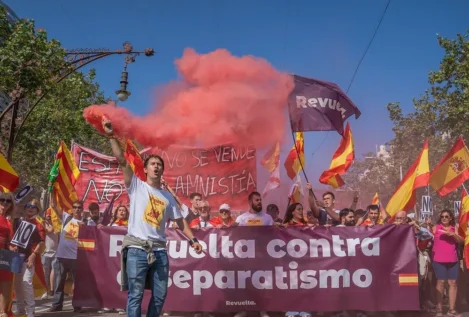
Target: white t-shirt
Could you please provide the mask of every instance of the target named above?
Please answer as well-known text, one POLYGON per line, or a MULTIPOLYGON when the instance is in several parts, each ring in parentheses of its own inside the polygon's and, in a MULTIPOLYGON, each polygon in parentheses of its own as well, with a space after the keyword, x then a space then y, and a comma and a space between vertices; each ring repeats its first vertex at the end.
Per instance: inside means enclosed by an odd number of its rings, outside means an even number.
POLYGON ((149 185, 133 175, 130 186, 127 189, 130 201, 130 206, 128 226, 128 235, 143 240, 149 240, 166 242, 165 226, 169 219, 178 219, 182 217, 181 213, 177 207, 177 203, 169 192, 157 189, 149 185))
POLYGON ((78 236, 80 223, 83 222, 74 218, 69 214, 63 211, 62 224, 67 224, 62 226, 62 231, 61 229, 59 244, 57 250, 56 256, 59 258, 73 259, 77 259, 78 236), (66 219, 71 218, 70 221, 66 219))
POLYGON ((275 223, 274 222, 271 216, 264 211, 255 214, 251 213, 249 211, 240 215, 236 218, 236 222, 241 226, 271 226, 275 223))

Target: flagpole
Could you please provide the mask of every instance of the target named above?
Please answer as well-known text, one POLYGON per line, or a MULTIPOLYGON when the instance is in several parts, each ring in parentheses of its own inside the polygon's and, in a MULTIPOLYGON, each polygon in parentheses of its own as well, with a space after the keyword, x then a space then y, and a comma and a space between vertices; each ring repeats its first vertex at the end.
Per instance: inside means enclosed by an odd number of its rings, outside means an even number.
POLYGON ((469 193, 464 184, 465 183, 462 183, 462 187, 465 191, 468 196, 469 196, 469 193))
MULTIPOLYGON (((309 183, 309 181, 307 175, 306 175, 303 163, 301 159, 297 145, 295 134, 294 130, 293 132, 293 128, 291 125, 292 132, 293 144, 294 142, 295 149, 297 153, 298 160, 300 164, 301 169, 307 183, 309 183)), ((313 190, 312 189, 310 190, 315 200, 317 200, 313 190)), ((290 201, 289 202, 290 204, 290 201)))

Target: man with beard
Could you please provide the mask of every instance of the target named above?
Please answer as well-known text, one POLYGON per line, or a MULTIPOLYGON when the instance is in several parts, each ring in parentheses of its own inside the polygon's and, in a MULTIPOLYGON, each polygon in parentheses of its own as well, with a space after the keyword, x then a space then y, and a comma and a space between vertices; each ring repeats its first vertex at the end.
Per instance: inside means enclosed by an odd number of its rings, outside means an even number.
POLYGON ((355 216, 353 210, 347 208, 343 208, 339 213, 339 218, 340 224, 336 226, 338 227, 355 226, 355 216))
MULTIPOLYGON (((243 226, 271 226, 275 223, 271 216, 264 211, 262 211, 262 201, 261 194, 257 192, 251 192, 248 199, 250 210, 238 216, 235 222, 236 225, 243 226)), ((239 312, 233 317, 245 317, 247 314, 247 312, 239 312)), ((270 317, 265 311, 260 311, 259 314, 260 317, 270 317)))
POLYGON ((274 222, 271 216, 262 210, 262 201, 261 194, 257 192, 253 192, 249 195, 248 200, 250 209, 246 212, 237 217, 236 223, 241 226, 271 226, 274 222))
POLYGON ((97 203, 93 202, 91 203, 90 203, 88 207, 90 217, 87 219, 87 226, 97 226, 100 221, 100 215, 99 206, 97 203))

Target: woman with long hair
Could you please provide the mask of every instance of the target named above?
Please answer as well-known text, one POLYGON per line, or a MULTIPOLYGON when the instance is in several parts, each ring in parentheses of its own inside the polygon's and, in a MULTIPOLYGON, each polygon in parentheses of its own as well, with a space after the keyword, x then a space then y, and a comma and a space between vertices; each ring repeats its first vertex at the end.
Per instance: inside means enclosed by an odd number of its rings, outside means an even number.
MULTIPOLYGON (((303 205, 299 203, 295 203, 288 206, 283 223, 286 226, 309 226, 303 216, 303 205)), ((288 311, 285 314, 286 317, 299 317, 297 316, 306 317, 311 317, 311 313, 307 312, 288 311)))
POLYGON ((293 226, 306 226, 307 224, 303 216, 303 208, 302 204, 299 203, 295 203, 288 206, 283 223, 284 225, 293 226))
POLYGON ((437 312, 436 316, 443 316, 442 308, 443 304, 443 295, 446 281, 448 282, 449 288, 448 294, 449 296, 449 310, 446 316, 453 317, 460 316, 455 309, 457 294, 457 283, 459 271, 459 261, 457 251, 458 243, 463 243, 464 239, 458 235, 456 231, 454 214, 449 210, 445 209, 440 214, 439 220, 437 224, 433 229, 434 236, 434 240, 432 252, 432 263, 437 282, 436 288, 437 292, 437 312))
MULTIPOLYGON (((12 224, 8 218, 11 217, 15 207, 13 194, 0 192, 0 249, 9 249, 9 244, 13 236, 13 228, 12 224)), ((0 270, 0 317, 11 316, 10 312, 11 291, 13 276, 12 272, 5 270, 0 270)))
POLYGON ((129 212, 126 206, 122 205, 119 205, 114 211, 109 226, 122 226, 127 227, 128 225, 129 212))

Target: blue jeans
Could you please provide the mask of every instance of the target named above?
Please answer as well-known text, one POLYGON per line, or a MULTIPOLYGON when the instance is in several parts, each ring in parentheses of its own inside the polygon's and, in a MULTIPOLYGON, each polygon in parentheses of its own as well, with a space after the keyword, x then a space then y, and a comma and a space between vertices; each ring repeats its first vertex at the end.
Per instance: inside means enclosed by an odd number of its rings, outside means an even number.
POLYGON ((147 261, 147 254, 145 250, 134 248, 129 248, 127 252, 126 265, 126 270, 128 281, 128 290, 127 317, 141 317, 141 308, 147 275, 150 275, 151 298, 148 306, 147 317, 159 317, 166 297, 169 274, 169 262, 166 250, 157 251, 153 251, 157 260, 153 264, 149 265, 147 261))

